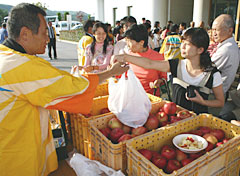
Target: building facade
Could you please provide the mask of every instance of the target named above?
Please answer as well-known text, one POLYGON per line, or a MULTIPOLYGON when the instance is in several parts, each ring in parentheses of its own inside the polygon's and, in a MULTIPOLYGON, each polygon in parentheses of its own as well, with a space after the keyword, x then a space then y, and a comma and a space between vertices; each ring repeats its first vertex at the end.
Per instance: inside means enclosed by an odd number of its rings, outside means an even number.
POLYGON ((170 20, 178 24, 184 21, 188 26, 191 21, 195 21, 195 26, 199 25, 200 21, 204 21, 206 26, 210 25, 214 18, 220 14, 225 13, 232 15, 233 19, 236 19, 237 14, 238 0, 96 0, 97 10, 95 14, 95 19, 112 24, 114 26, 116 20, 119 20, 126 16, 130 15, 136 18, 138 23, 142 22, 142 18, 144 17, 149 20, 154 24, 155 21, 159 21, 161 27, 166 26, 166 22, 170 20))

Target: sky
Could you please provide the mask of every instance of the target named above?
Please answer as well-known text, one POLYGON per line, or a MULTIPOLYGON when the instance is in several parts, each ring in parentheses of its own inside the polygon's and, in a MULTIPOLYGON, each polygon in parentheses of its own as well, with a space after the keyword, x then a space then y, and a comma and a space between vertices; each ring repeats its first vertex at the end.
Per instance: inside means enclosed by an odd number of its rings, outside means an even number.
MULTIPOLYGON (((92 15, 96 11, 93 5, 94 4, 96 3, 96 0, 23 0, 6 0, 4 3, 4 4, 11 5, 15 6, 16 5, 23 2, 30 3, 35 3, 40 2, 46 6, 49 10, 66 11, 83 11, 87 13, 92 15)), ((3 2, 0 3, 3 4, 3 2)))

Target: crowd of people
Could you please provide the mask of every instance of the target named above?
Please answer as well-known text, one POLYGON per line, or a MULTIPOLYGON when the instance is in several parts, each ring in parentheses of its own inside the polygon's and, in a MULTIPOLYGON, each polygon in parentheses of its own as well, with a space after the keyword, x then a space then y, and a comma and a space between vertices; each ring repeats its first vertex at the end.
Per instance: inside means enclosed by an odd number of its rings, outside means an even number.
MULTIPOLYGON (((236 107, 229 109, 229 104, 232 100, 230 93, 231 86, 234 81, 239 65, 240 57, 239 52, 239 48, 233 37, 234 22, 231 16, 226 14, 222 14, 214 20, 210 27, 206 27, 202 20, 196 28, 194 21, 190 22, 188 28, 186 23, 175 24, 171 21, 167 22, 166 27, 161 28, 159 21, 155 22, 153 28, 150 21, 143 18, 141 23, 138 24, 136 20, 133 16, 127 16, 116 22, 116 26, 113 30, 114 43, 108 41, 108 44, 111 49, 108 53, 104 53, 101 49, 101 59, 97 62, 99 53, 94 56, 86 48, 92 47, 91 51, 98 50, 98 46, 93 47, 94 42, 85 47, 81 47, 85 36, 80 40, 78 51, 83 54, 79 58, 79 65, 88 73, 89 62, 91 66, 90 71, 97 70, 99 67, 107 69, 107 65, 112 65, 109 61, 110 54, 117 58, 126 58, 126 61, 130 63, 130 67, 142 84, 146 92, 151 93, 155 93, 154 88, 158 87, 163 83, 162 79, 167 79, 172 85, 172 99, 179 105, 197 113, 210 113, 225 120, 238 120, 237 113, 233 113, 236 107), (190 88, 194 88, 196 97, 190 97, 184 95, 190 88), (147 58, 144 63, 142 58, 147 58), (131 58, 137 58, 137 60, 131 60, 131 58), (89 58, 84 61, 84 57, 89 58), (180 89, 182 93, 179 94, 180 89)), ((88 40, 95 40, 99 37, 91 32, 91 36, 88 40)), ((101 22, 92 22, 91 30, 101 22)), ((87 37, 89 27, 85 31, 87 37)), ((107 36, 111 29, 105 32, 107 36)), ((86 26, 90 22, 86 21, 86 26)), ((109 38, 105 37, 106 41, 109 38)))
POLYGON ((178 25, 169 20, 165 28, 161 29, 160 24, 157 20, 152 30, 151 21, 143 18, 140 25, 133 16, 127 16, 116 22, 116 27, 112 30, 111 25, 98 21, 87 20, 83 27, 85 34, 78 43, 78 53, 79 69, 85 73, 77 77, 53 67, 50 63, 35 55, 44 53, 47 43, 49 47, 49 55, 51 59, 51 48, 55 48, 53 57, 57 60, 54 29, 45 21, 46 12, 33 4, 22 3, 12 8, 10 13, 7 26, 8 35, 0 46, 0 56, 1 60, 0 75, 0 160, 4 162, 0 165, 1 175, 47 175, 57 168, 57 160, 47 113, 49 109, 53 109, 76 113, 88 114, 92 104, 94 93, 98 84, 111 77, 120 75, 131 68, 147 93, 154 94, 154 89, 164 83, 162 79, 167 79, 172 85, 172 99, 176 104, 196 113, 209 113, 240 126, 239 116, 240 108, 239 95, 240 86, 232 91, 231 86, 238 71, 240 59, 239 47, 233 37, 234 21, 230 15, 222 14, 215 19, 210 29, 206 29, 202 21, 197 28, 192 21, 189 27, 184 22, 178 25), (171 75, 167 78, 167 72, 171 75), (64 89, 60 88, 64 85, 64 89))

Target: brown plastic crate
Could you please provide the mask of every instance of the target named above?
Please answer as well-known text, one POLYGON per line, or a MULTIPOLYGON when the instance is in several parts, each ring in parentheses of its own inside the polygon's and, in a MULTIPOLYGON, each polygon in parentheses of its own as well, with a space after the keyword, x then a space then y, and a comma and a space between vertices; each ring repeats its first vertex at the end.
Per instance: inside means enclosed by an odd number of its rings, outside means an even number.
MULTIPOLYGON (((112 114, 99 118, 90 121, 90 130, 89 128, 90 133, 91 145, 92 155, 89 159, 94 159, 99 161, 108 166, 116 170, 122 169, 121 170, 126 173, 127 163, 126 146, 126 142, 122 142, 117 144, 114 144, 102 134, 99 130, 99 129, 107 127, 107 122, 116 115, 112 114)), ((162 102, 153 103, 152 106, 151 113, 156 114, 159 110, 159 108, 163 106, 166 102, 167 101, 160 101, 162 102)), ((173 125, 179 122, 176 122, 169 125, 173 125)), ((178 108, 182 109, 184 108, 182 108, 178 106, 178 108)), ((195 116, 194 112, 192 116, 195 116)), ((186 118, 185 120, 181 120, 183 121, 187 120, 186 118)))
POLYGON ((128 167, 127 171, 129 176, 137 175, 156 176, 176 175, 197 176, 197 175, 202 176, 214 175, 217 173, 222 176, 228 175, 235 176, 239 172, 239 167, 234 167, 238 170, 231 169, 233 163, 238 162, 239 164, 240 156, 240 127, 235 126, 230 123, 220 119, 208 114, 202 114, 194 118, 190 118, 185 121, 181 121, 174 126, 170 126, 161 128, 154 132, 151 132, 128 141, 127 142, 127 147, 128 167), (228 142, 220 146, 209 152, 185 166, 177 171, 175 171, 171 174, 164 173, 162 169, 157 168, 154 164, 142 156, 137 150, 145 148, 155 151, 160 151, 163 145, 172 145, 172 141, 173 137, 181 133, 193 130, 198 128, 200 126, 207 126, 211 128, 223 129, 227 138, 231 138, 228 142))

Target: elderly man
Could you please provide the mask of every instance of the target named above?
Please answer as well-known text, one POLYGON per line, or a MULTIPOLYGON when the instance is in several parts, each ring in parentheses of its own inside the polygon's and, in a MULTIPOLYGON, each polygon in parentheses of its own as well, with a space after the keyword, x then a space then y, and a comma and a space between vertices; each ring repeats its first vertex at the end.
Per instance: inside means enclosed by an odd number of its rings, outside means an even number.
POLYGON ((219 43, 217 47, 217 51, 213 54, 212 59, 212 61, 216 64, 217 68, 221 71, 223 82, 223 87, 224 93, 226 93, 230 87, 234 80, 239 64, 240 59, 239 50, 238 46, 232 35, 234 26, 234 23, 230 15, 224 14, 222 14, 215 19, 212 26, 213 37, 214 41, 219 43))
MULTIPOLYGON (((219 43, 217 47, 217 51, 212 55, 212 60, 216 65, 217 67, 221 72, 223 83, 223 90, 225 94, 226 96, 226 94, 234 80, 239 64, 240 58, 239 49, 237 44, 232 35, 234 26, 234 22, 231 17, 231 16, 226 14, 222 14, 215 19, 212 26, 213 37, 214 41, 219 43)), ((212 112, 214 115, 218 115, 218 113, 212 112)))
POLYGON ((46 176, 57 168, 57 159, 49 122, 47 109, 54 109, 86 114, 90 111, 96 87, 98 83, 112 76, 124 73, 129 68, 124 68, 118 63, 114 64, 110 70, 97 74, 85 75, 78 77, 74 77, 68 73, 51 66, 51 64, 45 60, 36 56, 36 54, 43 54, 49 40, 47 32, 47 24, 44 18, 46 14, 42 9, 34 5, 26 3, 22 3, 12 8, 8 22, 9 38, 2 44, 0 44, 0 92, 1 90, 0 102, 0 175, 5 176, 46 176))

